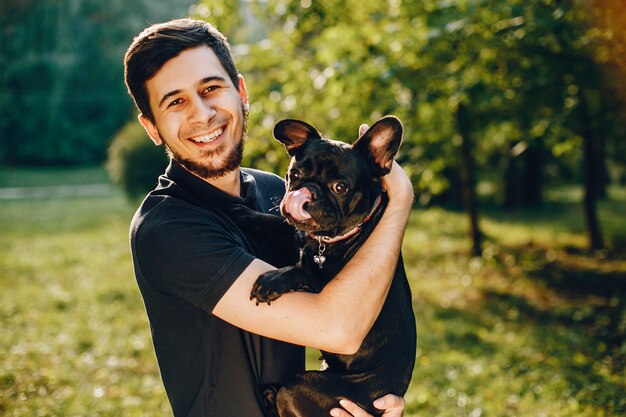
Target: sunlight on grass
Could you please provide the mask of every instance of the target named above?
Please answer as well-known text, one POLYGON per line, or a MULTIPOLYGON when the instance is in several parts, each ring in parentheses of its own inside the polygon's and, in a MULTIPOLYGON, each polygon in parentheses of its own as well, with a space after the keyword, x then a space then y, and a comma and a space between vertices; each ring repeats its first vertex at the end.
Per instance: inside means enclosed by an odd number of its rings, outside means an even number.
POLYGON ((7 354, 0 361, 0 410, 5 415, 119 415, 131 416, 168 415, 168 409, 155 362, 142 302, 133 279, 127 244, 128 222, 132 212, 119 195, 110 199, 76 199, 3 203, 0 248, 0 267, 3 276, 0 282, 0 318, 4 331, 0 333, 0 345, 7 354))

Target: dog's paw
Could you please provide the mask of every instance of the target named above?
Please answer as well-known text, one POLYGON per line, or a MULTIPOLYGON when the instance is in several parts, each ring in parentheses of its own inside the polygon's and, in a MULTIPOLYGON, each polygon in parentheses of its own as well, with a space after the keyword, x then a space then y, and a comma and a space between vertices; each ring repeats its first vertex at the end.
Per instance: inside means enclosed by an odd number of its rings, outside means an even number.
POLYGON ((256 304, 263 303, 267 303, 268 305, 273 301, 277 299, 285 293, 290 291, 291 289, 287 288, 283 275, 280 270, 273 270, 260 275, 254 284, 251 292, 250 299, 256 299, 256 304))
POLYGON ((271 410, 276 408, 276 399, 279 388, 277 385, 271 384, 263 386, 263 396, 265 403, 266 409, 271 410))
POLYGON ((308 274, 306 270, 300 267, 289 266, 276 270, 269 271, 260 275, 255 282, 251 292, 250 299, 256 299, 257 305, 263 302, 270 303, 286 293, 295 291, 312 292, 318 292, 321 290, 316 283, 315 279, 308 274))

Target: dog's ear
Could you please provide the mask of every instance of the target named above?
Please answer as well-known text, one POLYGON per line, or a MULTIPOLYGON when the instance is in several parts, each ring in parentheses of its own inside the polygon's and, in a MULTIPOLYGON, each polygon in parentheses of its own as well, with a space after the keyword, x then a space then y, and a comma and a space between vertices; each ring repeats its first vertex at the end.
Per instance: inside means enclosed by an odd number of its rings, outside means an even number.
POLYGON ((374 173, 380 176, 383 176, 390 172, 393 163, 393 159, 399 149, 402 140, 403 130, 402 124, 398 118, 394 116, 385 116, 372 125, 354 144, 353 148, 363 156, 368 162, 374 173))
POLYGON ((312 126, 303 121, 292 119, 287 119, 279 121, 275 126, 273 133, 274 137, 284 145, 290 155, 294 153, 296 149, 303 145, 307 140, 316 139, 321 139, 320 133, 312 126))

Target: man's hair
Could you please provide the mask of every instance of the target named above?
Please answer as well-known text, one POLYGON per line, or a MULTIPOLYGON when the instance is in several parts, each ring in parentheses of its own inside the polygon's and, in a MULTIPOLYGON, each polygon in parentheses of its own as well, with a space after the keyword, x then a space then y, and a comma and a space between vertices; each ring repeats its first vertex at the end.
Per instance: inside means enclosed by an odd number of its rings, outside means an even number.
POLYGON ((136 36, 126 52, 124 59, 124 71, 125 81, 128 91, 140 112, 151 121, 154 122, 154 116, 150 107, 146 84, 162 67, 166 62, 175 57, 185 50, 202 46, 209 46, 217 56, 237 90, 239 90, 238 75, 229 45, 225 36, 209 23, 192 19, 187 18, 173 20, 148 27, 136 36))

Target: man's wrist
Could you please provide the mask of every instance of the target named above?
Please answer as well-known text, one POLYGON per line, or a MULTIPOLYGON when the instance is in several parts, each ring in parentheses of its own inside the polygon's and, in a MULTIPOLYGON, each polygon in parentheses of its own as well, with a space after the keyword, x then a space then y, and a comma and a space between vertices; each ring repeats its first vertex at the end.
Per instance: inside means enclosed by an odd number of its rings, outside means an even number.
POLYGON ((402 210, 410 211, 412 209, 414 201, 414 193, 412 187, 408 189, 405 187, 404 189, 400 188, 395 190, 393 194, 388 193, 389 201, 389 206, 402 210))
POLYGON ((414 197, 413 187, 409 178, 399 165, 394 160, 391 171, 390 173, 383 177, 383 187, 386 191, 390 200, 390 205, 408 208, 408 209, 412 208, 414 197))

